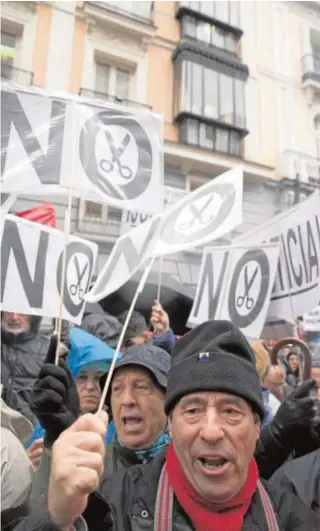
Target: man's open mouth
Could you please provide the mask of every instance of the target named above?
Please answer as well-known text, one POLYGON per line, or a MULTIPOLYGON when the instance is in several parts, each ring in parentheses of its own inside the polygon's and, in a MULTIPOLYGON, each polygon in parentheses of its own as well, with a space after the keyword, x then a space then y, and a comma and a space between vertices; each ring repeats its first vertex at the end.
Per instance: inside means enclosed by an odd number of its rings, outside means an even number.
POLYGON ((229 462, 226 458, 216 458, 202 457, 198 459, 202 465, 203 466, 207 469, 210 470, 214 470, 218 469, 222 467, 229 462))
POLYGON ((124 426, 137 426, 141 424, 142 422, 142 417, 126 416, 122 418, 124 426))

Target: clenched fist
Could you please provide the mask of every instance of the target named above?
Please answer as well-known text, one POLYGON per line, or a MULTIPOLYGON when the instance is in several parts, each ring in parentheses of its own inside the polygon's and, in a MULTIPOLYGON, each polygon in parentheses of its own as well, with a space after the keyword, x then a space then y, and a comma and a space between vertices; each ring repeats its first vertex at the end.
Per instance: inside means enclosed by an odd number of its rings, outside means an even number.
POLYGON ((168 331, 170 327, 169 317, 168 315, 162 307, 159 301, 157 299, 152 307, 151 322, 154 328, 155 335, 161 335, 168 331))
POLYGON ((103 470, 105 447, 104 441, 108 420, 108 415, 103 411, 100 416, 89 414, 83 415, 68 429, 62 433, 52 447, 52 465, 49 485, 48 506, 52 518, 62 529, 67 531, 86 508, 89 495, 98 487, 103 470))

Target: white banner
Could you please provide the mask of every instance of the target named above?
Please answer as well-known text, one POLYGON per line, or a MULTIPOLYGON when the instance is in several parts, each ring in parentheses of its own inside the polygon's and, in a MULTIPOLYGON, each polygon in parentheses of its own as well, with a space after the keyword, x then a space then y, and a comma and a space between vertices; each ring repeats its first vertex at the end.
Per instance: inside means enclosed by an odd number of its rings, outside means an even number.
MULTIPOLYGON (((16 312, 25 314, 52 317, 59 317, 59 307, 63 252, 65 245, 65 236, 64 232, 14 216, 7 215, 2 226, 1 243, 1 311, 16 312)), ((67 249, 66 276, 63 303, 63 311, 62 318, 77 324, 81 324, 85 304, 84 297, 90 286, 91 278, 94 272, 98 250, 98 245, 70 235, 67 249)))
POLYGON ((267 317, 274 318, 282 318, 293 323, 297 316, 309 311, 310 307, 315 307, 320 299, 320 194, 317 190, 306 200, 287 212, 279 215, 254 230, 235 239, 233 244, 257 244, 265 242, 274 242, 279 241, 281 249, 278 270, 267 317))
POLYGON ((320 332, 320 305, 319 305, 312 311, 303 315, 303 330, 307 332, 320 332))
MULTIPOLYGON (((128 233, 132 229, 147 221, 153 217, 152 213, 141 212, 136 210, 122 210, 121 229, 121 235, 128 233)), ((164 209, 174 204, 179 200, 187 195, 187 191, 178 189, 165 186, 164 189, 164 209)))
POLYGON ((1 193, 1 223, 5 222, 4 221, 4 217, 10 210, 10 209, 16 200, 17 198, 17 194, 12 194, 10 195, 1 193))
POLYGON ((248 338, 259 338, 264 325, 279 258, 279 244, 276 245, 264 245, 257 247, 234 246, 205 249, 202 260, 200 275, 195 298, 188 322, 188 327, 194 327, 207 320, 228 319, 236 326, 241 329, 248 338))
POLYGON ((167 209, 161 216, 157 216, 137 227, 118 239, 107 262, 100 273, 95 284, 86 297, 89 302, 97 302, 111 293, 127 282, 146 260, 154 256, 159 256, 187 250, 204 245, 221 237, 232 230, 242 222, 243 172, 241 167, 229 171, 200 187, 167 209))
POLYGON ((162 121, 158 115, 145 110, 134 110, 118 105, 94 101, 68 95, 56 95, 33 89, 16 89, 5 83, 1 87, 2 192, 11 193, 31 193, 35 195, 52 194, 66 195, 68 189, 72 188, 72 194, 83 199, 111 205, 118 208, 136 209, 159 214, 163 209, 163 170, 162 121))

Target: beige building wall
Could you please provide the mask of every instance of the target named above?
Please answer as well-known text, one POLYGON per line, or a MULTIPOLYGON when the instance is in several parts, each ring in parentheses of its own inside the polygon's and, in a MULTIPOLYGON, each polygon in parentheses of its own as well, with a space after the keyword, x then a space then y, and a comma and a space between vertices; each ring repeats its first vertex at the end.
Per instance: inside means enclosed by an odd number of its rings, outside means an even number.
POLYGON ((242 59, 249 67, 250 75, 247 85, 247 122, 250 133, 245 140, 245 159, 275 167, 277 176, 279 172, 281 154, 289 149, 316 158, 316 149, 312 109, 308 96, 302 89, 302 56, 307 53, 310 40, 310 29, 314 28, 320 31, 320 21, 314 17, 298 2, 270 2, 264 1, 254 2, 241 2, 241 22, 244 33, 242 40, 242 59))

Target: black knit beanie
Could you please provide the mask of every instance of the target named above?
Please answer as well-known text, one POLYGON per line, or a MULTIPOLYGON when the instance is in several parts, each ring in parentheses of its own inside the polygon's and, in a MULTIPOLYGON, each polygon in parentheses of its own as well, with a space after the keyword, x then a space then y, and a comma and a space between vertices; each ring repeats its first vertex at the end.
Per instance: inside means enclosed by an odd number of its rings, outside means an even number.
POLYGON ((187 333, 175 344, 171 357, 171 367, 169 372, 165 404, 165 411, 167 416, 180 398, 188 394, 201 391, 216 391, 225 392, 242 397, 250 403, 253 409, 262 419, 264 415, 264 409, 259 377, 256 370, 254 352, 242 332, 229 321, 217 320, 204 323, 187 333))

